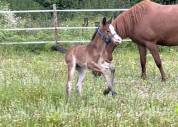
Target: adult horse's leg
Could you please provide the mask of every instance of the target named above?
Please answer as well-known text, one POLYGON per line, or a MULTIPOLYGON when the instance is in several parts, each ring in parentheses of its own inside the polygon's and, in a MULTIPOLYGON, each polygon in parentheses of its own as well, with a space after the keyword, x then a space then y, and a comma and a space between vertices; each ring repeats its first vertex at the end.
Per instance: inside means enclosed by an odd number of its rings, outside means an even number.
POLYGON ((140 62, 142 71, 141 76, 142 79, 146 79, 146 66, 145 68, 146 62, 146 53, 147 55, 146 47, 138 44, 138 46, 140 57, 140 62))
POLYGON ((163 69, 162 64, 158 50, 157 46, 158 45, 154 44, 148 42, 146 46, 147 46, 147 47, 150 51, 150 52, 152 55, 156 64, 160 71, 162 79, 162 81, 165 81, 166 80, 165 75, 165 73, 163 69))
POLYGON ((68 66, 68 77, 66 87, 66 92, 68 96, 70 96, 72 87, 72 80, 74 75, 75 69, 75 65, 71 63, 69 63, 68 66))
POLYGON ((78 95, 81 96, 82 86, 83 81, 85 77, 85 72, 86 72, 84 68, 79 67, 78 69, 77 67, 77 70, 79 74, 78 80, 77 83, 76 87, 77 86, 78 95))

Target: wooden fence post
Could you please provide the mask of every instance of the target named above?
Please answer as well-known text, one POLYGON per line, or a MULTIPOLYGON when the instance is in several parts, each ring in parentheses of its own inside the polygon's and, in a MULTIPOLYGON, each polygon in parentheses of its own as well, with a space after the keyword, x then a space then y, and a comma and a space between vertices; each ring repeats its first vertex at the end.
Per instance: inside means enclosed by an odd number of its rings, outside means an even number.
POLYGON ((56 4, 53 4, 53 19, 54 33, 54 38, 56 45, 58 42, 58 30, 57 29, 58 25, 58 21, 56 8, 56 4))
POLYGON ((53 4, 53 20, 54 34, 54 38, 55 44, 56 45, 52 46, 52 50, 55 50, 63 53, 66 52, 66 48, 65 50, 60 43, 58 41, 59 37, 58 36, 58 31, 59 33, 58 28, 58 23, 57 10, 56 12, 57 8, 56 10, 56 4, 53 4))

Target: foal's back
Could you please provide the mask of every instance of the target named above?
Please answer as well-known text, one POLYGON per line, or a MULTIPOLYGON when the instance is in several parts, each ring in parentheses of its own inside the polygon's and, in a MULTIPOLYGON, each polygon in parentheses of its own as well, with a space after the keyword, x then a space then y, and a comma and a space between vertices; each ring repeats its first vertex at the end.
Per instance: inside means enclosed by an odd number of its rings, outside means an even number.
POLYGON ((98 52, 97 47, 96 49, 95 45, 89 44, 87 45, 77 45, 70 48, 68 50, 65 56, 66 63, 71 63, 75 62, 77 65, 82 66, 86 66, 86 65, 88 61, 92 61, 97 63, 100 57, 102 57, 106 59, 109 58, 109 60, 112 58, 105 56, 108 54, 107 51, 108 50, 103 50, 103 52, 99 53, 98 52))
POLYGON ((86 57, 87 53, 86 50, 86 45, 78 45, 74 46, 68 49, 67 54, 66 52, 65 59, 66 63, 73 63, 73 61, 81 63, 85 63, 86 61, 86 57))

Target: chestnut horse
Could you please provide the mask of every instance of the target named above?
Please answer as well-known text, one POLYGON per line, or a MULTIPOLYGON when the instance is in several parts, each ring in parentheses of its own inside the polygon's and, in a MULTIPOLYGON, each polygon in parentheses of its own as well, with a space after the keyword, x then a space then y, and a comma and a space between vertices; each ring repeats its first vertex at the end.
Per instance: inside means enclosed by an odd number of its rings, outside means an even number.
POLYGON ((164 70, 163 69, 157 45, 168 46, 174 46, 178 45, 178 5, 161 5, 157 3, 155 3, 149 0, 145 0, 141 2, 130 8, 128 11, 124 12, 117 17, 112 23, 117 33, 122 39, 128 37, 134 41, 138 46, 140 56, 140 60, 142 71, 141 77, 144 79, 146 78, 146 59, 147 49, 149 50, 153 57, 156 64, 160 71, 163 82, 166 79, 164 70))
POLYGON ((110 23, 106 21, 106 18, 103 18, 101 25, 97 30, 94 35, 92 40, 89 44, 85 45, 79 45, 69 48, 65 56, 65 60, 68 68, 68 76, 66 88, 67 95, 70 96, 71 94, 72 85, 72 81, 74 74, 75 70, 77 70, 79 75, 79 77, 77 83, 77 90, 79 95, 81 95, 82 85, 83 79, 84 81, 85 73, 87 68, 93 71, 96 71, 103 74, 104 78, 105 78, 107 83, 107 87, 104 91, 104 94, 108 94, 111 90, 111 92, 113 96, 117 93, 114 90, 113 86, 114 74, 114 70, 115 70, 111 63, 107 62, 105 58, 105 54, 107 54, 105 49, 108 43, 116 43, 116 44, 121 42, 121 38, 115 32, 113 27, 110 23))

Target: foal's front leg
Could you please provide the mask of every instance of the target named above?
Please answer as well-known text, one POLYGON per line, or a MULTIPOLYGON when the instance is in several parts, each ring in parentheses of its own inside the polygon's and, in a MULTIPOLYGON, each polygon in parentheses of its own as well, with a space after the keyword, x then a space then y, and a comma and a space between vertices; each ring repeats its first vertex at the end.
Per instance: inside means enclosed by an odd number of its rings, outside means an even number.
POLYGON ((105 95, 109 93, 111 91, 113 96, 117 94, 116 93, 113 88, 114 75, 115 69, 112 68, 111 70, 111 66, 110 63, 105 62, 103 63, 98 64, 94 62, 90 62, 89 64, 88 62, 88 68, 94 71, 97 71, 102 73, 107 83, 107 89, 105 89, 103 94, 105 95))
POLYGON ((117 94, 114 89, 114 79, 115 69, 114 65, 110 64, 112 63, 104 62, 105 63, 101 64, 102 68, 103 69, 105 78, 107 82, 107 87, 104 91, 103 94, 105 95, 109 94, 110 90, 111 92, 113 97, 114 96, 117 94))

